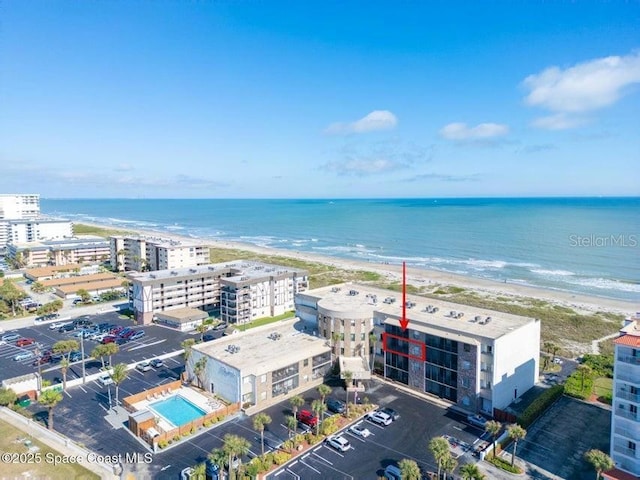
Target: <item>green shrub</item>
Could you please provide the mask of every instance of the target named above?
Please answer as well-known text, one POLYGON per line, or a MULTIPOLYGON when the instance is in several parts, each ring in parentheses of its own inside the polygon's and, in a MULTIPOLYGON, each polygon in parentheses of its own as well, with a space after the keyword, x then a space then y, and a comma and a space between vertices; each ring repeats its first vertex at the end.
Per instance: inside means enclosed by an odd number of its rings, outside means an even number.
POLYGON ((492 456, 488 461, 499 468, 506 471, 511 473, 518 474, 522 473, 522 471, 519 467, 514 464, 513 468, 509 462, 499 457, 492 456))
POLYGON ((168 446, 169 442, 165 439, 158 441, 158 447, 161 449, 166 448, 168 446))
POLYGON ((557 385, 548 389, 535 399, 521 414, 517 421, 523 428, 527 428, 548 408, 564 393, 565 387, 562 385, 557 385))
POLYGON ((572 397, 585 400, 589 398, 593 390, 593 378, 590 376, 584 376, 584 383, 580 372, 575 371, 572 375, 568 377, 565 383, 565 394, 572 397))
POLYGON ((598 377, 604 377, 613 378, 613 368, 614 360, 613 355, 607 355, 585 354, 583 357, 582 363, 587 365, 592 368, 594 375, 598 377))
POLYGON ((277 465, 282 465, 292 458, 290 453, 281 451, 276 451, 278 452, 274 452, 273 457, 274 463, 277 465))

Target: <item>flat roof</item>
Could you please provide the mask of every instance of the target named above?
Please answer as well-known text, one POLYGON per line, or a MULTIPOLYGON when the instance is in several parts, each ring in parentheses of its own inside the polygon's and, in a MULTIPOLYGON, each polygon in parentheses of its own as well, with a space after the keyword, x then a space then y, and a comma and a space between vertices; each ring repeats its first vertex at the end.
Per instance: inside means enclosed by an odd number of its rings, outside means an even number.
POLYGON ((331 349, 326 339, 312 335, 303 330, 304 322, 295 318, 263 326, 226 336, 214 341, 194 345, 193 349, 203 353, 241 371, 242 375, 261 375, 311 357, 331 351, 331 349), (231 344, 241 348, 237 353, 231 353, 228 348, 231 344))
POLYGON ((34 242, 26 242, 11 244, 17 249, 30 249, 39 247, 43 247, 55 249, 73 248, 78 249, 83 248, 109 247, 109 241, 101 237, 93 236, 79 236, 61 239, 49 240, 42 240, 34 242))
MULTIPOLYGON (((410 321, 409 328, 432 334, 446 332, 466 334, 477 337, 498 338, 537 320, 532 318, 471 306, 415 295, 407 294, 406 318, 410 321), (436 312, 430 313, 426 310, 429 306, 438 308, 436 312), (461 318, 456 316, 462 312, 461 318)), ((318 306, 336 311, 370 311, 372 316, 378 317, 383 316, 387 317, 386 322, 397 326, 402 315, 402 293, 361 284, 347 283, 343 284, 328 286, 304 292, 298 295, 316 298, 318 306)))
POLYGON ((62 266, 51 266, 36 268, 28 269, 25 273, 34 277, 41 277, 51 275, 55 273, 64 272, 72 272, 76 269, 82 268, 82 265, 78 264, 69 264, 62 266))
POLYGON ((181 323, 187 323, 191 321, 203 319, 208 317, 208 314, 202 310, 188 307, 174 309, 155 312, 155 316, 162 317, 172 319, 177 321, 181 323))
POLYGON ((201 241, 199 242, 195 240, 179 239, 181 240, 162 237, 139 235, 112 235, 108 238, 133 241, 143 241, 150 244, 166 248, 177 247, 208 247, 208 245, 201 241))
MULTIPOLYGON (((93 274, 85 275, 76 275, 68 277, 51 279, 40 281, 44 286, 51 287, 61 286, 74 284, 81 283, 87 283, 95 281, 100 281, 108 279, 114 279, 118 278, 114 274, 106 272, 93 274)), ((124 278, 120 279, 120 283, 124 282, 124 278)))
POLYGON ((240 281, 243 277, 247 277, 247 280, 256 278, 282 275, 292 273, 305 273, 307 271, 253 261, 238 260, 220 263, 146 272, 133 272, 128 275, 131 280, 142 282, 156 282, 160 280, 172 278, 173 279, 188 278, 217 273, 223 276, 227 281, 240 281))
POLYGON ((107 279, 81 283, 70 285, 65 285, 56 287, 56 289, 63 293, 67 294, 76 292, 81 289, 89 291, 122 288, 122 280, 118 278, 114 278, 112 279, 107 279))

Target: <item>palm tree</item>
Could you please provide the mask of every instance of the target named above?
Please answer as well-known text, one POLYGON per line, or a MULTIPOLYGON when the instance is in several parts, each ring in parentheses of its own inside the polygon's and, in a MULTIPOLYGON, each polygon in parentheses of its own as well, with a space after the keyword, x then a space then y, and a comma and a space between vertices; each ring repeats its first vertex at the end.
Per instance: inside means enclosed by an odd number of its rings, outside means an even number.
POLYGON ((334 354, 337 359, 338 355, 338 351, 337 346, 338 346, 338 342, 341 338, 341 336, 339 332, 334 331, 331 335, 331 337, 333 344, 334 354))
POLYGON ((296 430, 297 424, 297 419, 293 416, 286 416, 285 423, 288 430, 290 440, 293 436, 293 432, 296 430))
POLYGON ((510 439, 514 441, 514 445, 512 457, 511 462, 511 466, 513 466, 515 461, 517 445, 518 441, 524 439, 527 433, 524 428, 517 424, 510 424, 507 428, 508 435, 510 439))
POLYGON ((60 361, 60 370, 62 375, 63 381, 63 390, 66 391, 66 385, 67 375, 68 369, 70 365, 70 361, 67 357, 63 357, 60 361))
POLYGON ((233 434, 226 434, 224 437, 223 451, 228 455, 228 467, 229 477, 232 477, 231 473, 233 472, 233 461, 234 457, 240 458, 248 453, 250 446, 250 442, 244 438, 233 434))
POLYGON ((191 478, 198 479, 196 480, 204 479, 206 474, 206 463, 202 462, 193 467, 192 466, 192 471, 191 478))
POLYGON ((200 342, 201 342, 205 341, 203 339, 204 334, 208 329, 208 325, 204 323, 204 320, 201 324, 197 325, 195 329, 200 335, 200 342))
POLYGON ((123 363, 119 363, 113 367, 113 372, 112 370, 111 377, 115 386, 115 404, 118 405, 118 401, 119 385, 128 377, 128 373, 127 364, 123 363))
POLYGON ((447 455, 444 460, 442 466, 445 473, 445 477, 447 477, 446 473, 447 474, 450 473, 452 474, 455 469, 456 469, 458 465, 458 461, 448 452, 447 451, 447 455))
POLYGON ((502 429, 502 425, 500 422, 491 420, 485 424, 485 430, 492 438, 493 452, 494 458, 496 455, 496 440, 497 436, 502 429))
POLYGON ((264 458, 264 432, 266 425, 270 424, 272 420, 270 416, 265 413, 258 413, 253 420, 253 426, 256 431, 260 432, 261 436, 261 447, 262 455, 264 458))
POLYGON ((584 387, 585 377, 589 377, 593 374, 593 370, 589 365, 585 364, 581 364, 576 367, 576 368, 580 374, 581 380, 581 394, 584 390, 584 387))
POLYGON ((342 373, 342 377, 345 381, 346 397, 346 405, 345 414, 348 418, 349 414, 349 405, 348 401, 349 393, 349 388, 352 384, 353 374, 352 372, 347 370, 342 373))
POLYGON ((316 436, 320 435, 319 434, 319 429, 323 413, 327 410, 327 408, 323 401, 319 400, 314 400, 312 403, 312 409, 314 413, 315 413, 317 418, 316 429, 316 436))
POLYGON ((294 395, 296 396, 291 397, 289 401, 292 408, 293 415, 297 420, 297 414, 299 407, 301 407, 305 402, 303 398, 299 395, 294 395))
POLYGON ((195 343, 194 339, 190 338, 185 340, 181 343, 181 347, 184 349, 183 356, 186 363, 188 361, 190 357, 192 352, 192 348, 195 343))
MULTIPOLYGON (((221 469, 223 469, 227 461, 227 454, 220 448, 214 448, 209 454, 207 458, 214 464, 218 466, 221 469)), ((198 476, 198 480, 200 480, 198 476)))
POLYGON ((420 480, 422 477, 420 469, 416 461, 409 459, 401 459, 398 464, 401 472, 401 478, 404 480, 420 480))
POLYGON ((317 388, 318 393, 320 394, 322 403, 325 403, 326 398, 332 391, 331 387, 325 384, 320 384, 317 388))
POLYGON ((373 372, 374 368, 375 352, 375 348, 377 343, 378 337, 373 331, 369 335, 369 341, 371 349, 371 372, 373 372))
POLYGON ((486 477, 480 470, 477 465, 471 463, 467 463, 460 468, 460 473, 463 479, 464 480, 484 480, 486 477))
POLYGON ((205 371, 207 362, 207 357, 203 356, 195 363, 194 368, 194 374, 195 374, 198 381, 198 387, 203 388, 203 382, 201 376, 204 371, 205 371))
POLYGON ((428 449, 433 455, 438 467, 438 479, 441 475, 441 469, 444 461, 446 457, 450 455, 449 450, 449 444, 446 438, 439 436, 431 439, 428 445, 428 449))
POLYGON ((48 429, 53 430, 53 410, 56 405, 62 400, 62 393, 54 389, 50 389, 43 392, 38 399, 39 403, 46 407, 48 410, 48 429))
POLYGON ((611 457, 602 451, 597 449, 591 449, 585 453, 584 457, 593 467, 597 471, 596 480, 600 480, 602 472, 612 469, 615 465, 615 464, 611 457))

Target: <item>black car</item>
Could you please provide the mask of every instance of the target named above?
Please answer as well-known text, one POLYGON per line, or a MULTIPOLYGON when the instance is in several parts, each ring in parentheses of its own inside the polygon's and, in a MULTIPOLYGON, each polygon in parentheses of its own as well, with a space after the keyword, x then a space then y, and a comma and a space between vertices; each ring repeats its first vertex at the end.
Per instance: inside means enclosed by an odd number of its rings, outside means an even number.
POLYGON ((162 359, 156 358, 154 359, 153 359, 149 362, 153 368, 158 368, 164 366, 164 363, 162 359))
POLYGON ((81 318, 83 317, 76 319, 72 322, 77 326, 89 326, 93 325, 93 322, 86 318, 81 318))
POLYGON ((344 403, 343 401, 333 398, 328 398, 326 402, 327 408, 330 412, 343 414, 346 409, 345 401, 344 403))
POLYGON ((398 412, 391 408, 387 407, 384 407, 377 410, 379 411, 386 414, 390 416, 393 421, 397 420, 400 416, 398 412))
POLYGON ((214 340, 222 337, 224 332, 220 331, 212 331, 214 332, 204 334, 203 337, 203 341, 206 342, 214 340))
POLYGON ((76 351, 72 351, 69 356, 69 360, 72 362, 74 362, 82 360, 82 356, 81 352, 76 351))
POLYGON ((116 343, 119 345, 122 345, 127 343, 129 340, 129 338, 123 337, 119 337, 116 339, 116 343))
POLYGON ((72 331, 76 329, 76 324, 75 326, 72 322, 71 324, 63 325, 63 326, 59 328, 58 332, 61 333, 63 333, 72 331))

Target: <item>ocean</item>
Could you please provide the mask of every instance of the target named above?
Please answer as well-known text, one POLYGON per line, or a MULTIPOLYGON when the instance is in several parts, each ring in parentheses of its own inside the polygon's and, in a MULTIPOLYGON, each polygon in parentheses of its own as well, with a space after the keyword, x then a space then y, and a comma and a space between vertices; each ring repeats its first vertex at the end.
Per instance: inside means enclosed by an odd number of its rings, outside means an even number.
POLYGON ((577 293, 636 301, 640 299, 640 198, 384 199, 287 200, 185 199, 43 199, 41 203, 42 214, 67 218, 77 223, 94 222, 121 228, 137 228, 163 231, 198 238, 234 241, 281 249, 309 252, 332 256, 400 265, 403 260, 411 266, 577 293))

